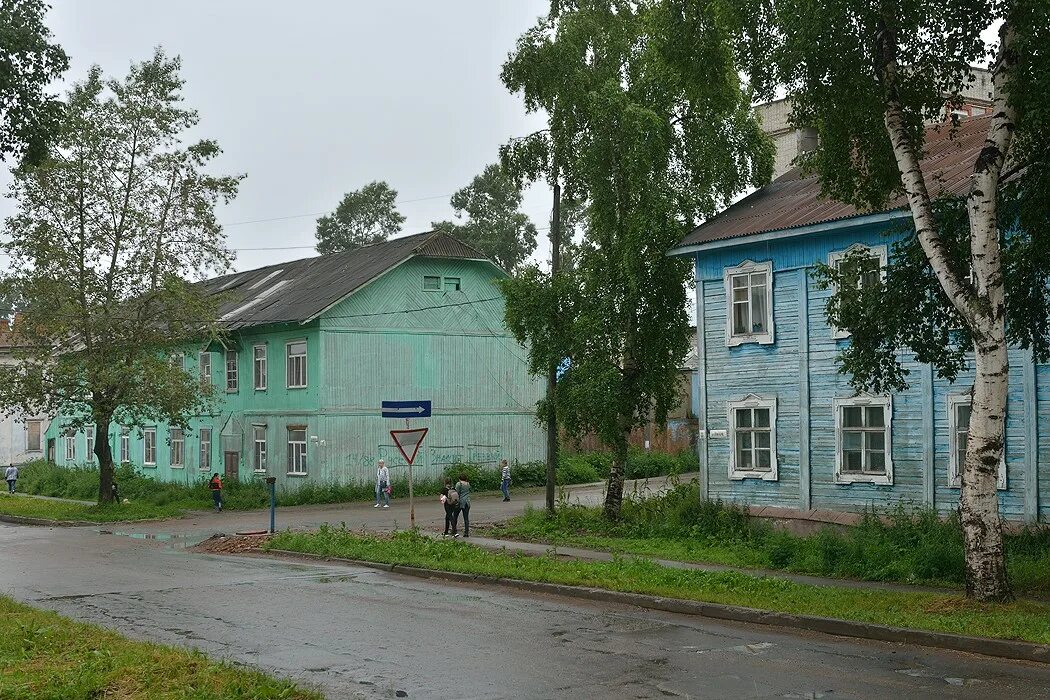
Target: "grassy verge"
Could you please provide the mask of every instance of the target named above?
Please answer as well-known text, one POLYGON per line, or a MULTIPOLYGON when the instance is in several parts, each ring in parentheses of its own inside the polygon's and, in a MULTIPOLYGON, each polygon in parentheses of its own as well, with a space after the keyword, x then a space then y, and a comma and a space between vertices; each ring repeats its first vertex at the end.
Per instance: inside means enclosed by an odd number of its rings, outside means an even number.
POLYGON ((170 505, 161 506, 147 503, 114 504, 105 506, 91 505, 14 496, 0 493, 0 514, 22 517, 61 521, 109 522, 166 518, 175 517, 182 513, 182 508, 170 505))
MULTIPOLYGON (((565 505, 551 518, 543 511, 531 510, 501 525, 486 529, 487 536, 569 545, 666 559, 778 570, 829 577, 960 587, 964 584, 964 553, 961 529, 956 518, 941 519, 934 512, 897 510, 879 515, 868 513, 861 524, 843 531, 828 528, 815 535, 803 537, 775 530, 768 522, 750 517, 741 507, 703 500, 696 484, 683 484, 660 496, 635 496, 625 500, 621 519, 614 523, 602 518, 600 509, 565 505)), ((1050 531, 1029 530, 1006 536, 1008 570, 1017 593, 1050 596, 1050 531)))
POLYGON ((1027 600, 1008 604, 986 605, 970 603, 961 595, 830 588, 805 585, 769 577, 759 577, 733 572, 709 572, 668 568, 641 559, 620 559, 609 562, 564 561, 548 556, 540 557, 489 551, 461 542, 431 539, 409 531, 388 537, 325 527, 314 533, 280 533, 265 545, 270 548, 498 577, 592 587, 748 607, 794 614, 805 614, 902 627, 1050 644, 1050 605, 1027 600))
POLYGON ((200 653, 149 643, 133 641, 95 626, 71 621, 52 612, 37 610, 0 596, 0 698, 94 698, 149 699, 218 698, 320 700, 321 694, 299 688, 289 681, 277 680, 257 671, 209 660, 200 653))

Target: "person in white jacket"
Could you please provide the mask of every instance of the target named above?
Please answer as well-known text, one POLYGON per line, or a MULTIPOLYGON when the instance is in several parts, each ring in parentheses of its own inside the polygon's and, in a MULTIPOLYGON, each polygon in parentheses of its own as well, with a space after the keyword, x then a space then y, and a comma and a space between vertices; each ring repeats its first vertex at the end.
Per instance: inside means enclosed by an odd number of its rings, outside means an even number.
POLYGON ((15 493, 16 483, 18 475, 18 468, 11 464, 5 471, 5 476, 8 486, 9 493, 15 493))
POLYGON ((380 459, 378 463, 376 482, 376 501, 374 507, 379 508, 381 499, 385 501, 383 508, 389 508, 389 495, 390 479, 389 472, 384 460, 380 459))

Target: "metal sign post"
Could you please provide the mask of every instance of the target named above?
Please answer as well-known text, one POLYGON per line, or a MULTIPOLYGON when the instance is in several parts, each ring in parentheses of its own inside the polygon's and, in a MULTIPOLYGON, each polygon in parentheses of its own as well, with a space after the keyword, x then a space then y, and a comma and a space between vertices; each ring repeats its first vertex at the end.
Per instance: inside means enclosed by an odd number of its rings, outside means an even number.
POLYGON ((408 465, 409 498, 410 508, 410 527, 415 528, 414 507, 413 480, 412 466, 422 443, 428 432, 428 427, 413 429, 391 430, 390 433, 395 445, 405 459, 408 465))

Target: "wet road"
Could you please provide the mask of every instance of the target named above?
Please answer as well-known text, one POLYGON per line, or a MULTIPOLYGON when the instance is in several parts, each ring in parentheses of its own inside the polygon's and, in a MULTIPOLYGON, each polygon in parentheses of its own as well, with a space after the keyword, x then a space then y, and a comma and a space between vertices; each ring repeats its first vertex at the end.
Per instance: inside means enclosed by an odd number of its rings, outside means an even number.
MULTIPOLYGON (((1050 696, 1050 668, 906 646, 848 640, 559 598, 415 579, 365 569, 269 559, 192 554, 179 549, 180 534, 207 529, 210 519, 179 521, 184 532, 165 532, 155 523, 151 534, 176 534, 174 539, 145 539, 103 534, 93 529, 47 529, 0 525, 0 590, 35 605, 114 628, 133 637, 197 647, 210 654, 248 663, 317 686, 332 698, 633 698, 676 697, 711 698, 1037 698, 1050 696)), ((349 517, 380 522, 398 514, 350 506, 339 510, 349 517)), ((487 502, 477 511, 493 518, 508 504, 487 502)), ((304 521, 319 517, 314 509, 298 516, 304 521)))

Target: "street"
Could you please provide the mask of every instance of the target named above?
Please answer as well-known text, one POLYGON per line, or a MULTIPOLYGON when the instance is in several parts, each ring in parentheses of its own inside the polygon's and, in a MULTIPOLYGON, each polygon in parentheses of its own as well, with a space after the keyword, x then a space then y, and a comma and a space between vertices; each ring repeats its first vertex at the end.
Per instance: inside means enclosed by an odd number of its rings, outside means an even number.
MULTIPOLYGON (((237 529, 260 518, 260 513, 201 514, 181 520, 116 528, 42 528, 7 525, 0 527, 0 590, 20 600, 115 629, 132 637, 198 648, 211 655, 249 664, 319 687, 331 698, 522 698, 781 697, 810 698, 1046 697, 1050 692, 1050 668, 907 646, 851 640, 503 590, 422 580, 367 569, 261 558, 195 554, 182 548, 207 533, 237 529)), ((353 526, 388 527, 405 519, 407 504, 399 500, 389 511, 360 504, 287 509, 283 523, 301 526, 323 518, 353 526)), ((475 499, 478 523, 521 511, 521 500, 504 504, 493 496, 475 499)), ((424 526, 436 521, 436 508, 424 500, 417 515, 424 526)))

